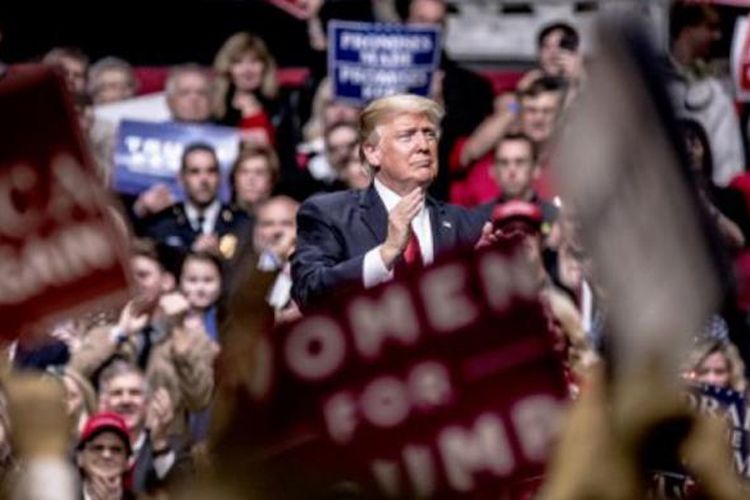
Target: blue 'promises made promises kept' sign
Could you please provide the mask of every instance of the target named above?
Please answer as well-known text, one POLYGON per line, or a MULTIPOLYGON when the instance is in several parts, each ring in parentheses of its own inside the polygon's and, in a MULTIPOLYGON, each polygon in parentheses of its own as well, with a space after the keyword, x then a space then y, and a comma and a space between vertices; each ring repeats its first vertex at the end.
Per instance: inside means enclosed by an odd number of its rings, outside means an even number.
POLYGON ((373 99, 397 93, 412 93, 425 96, 429 94, 433 74, 439 62, 441 49, 439 28, 431 26, 410 26, 333 21, 329 26, 329 74, 333 76, 333 92, 336 99, 356 104, 363 104, 373 99))

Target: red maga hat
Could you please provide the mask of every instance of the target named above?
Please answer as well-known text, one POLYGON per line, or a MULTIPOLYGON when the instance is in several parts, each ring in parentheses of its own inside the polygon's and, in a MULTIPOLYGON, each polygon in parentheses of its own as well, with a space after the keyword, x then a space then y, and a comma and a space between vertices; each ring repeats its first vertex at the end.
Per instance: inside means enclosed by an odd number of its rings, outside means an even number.
POLYGON ((517 230, 532 233, 540 233, 543 220, 542 212, 539 206, 533 203, 519 200, 511 200, 495 206, 492 213, 492 222, 496 229, 512 231, 517 230))
POLYGON ((112 432, 118 435, 123 441, 129 454, 131 453, 131 444, 127 426, 123 418, 118 414, 111 412, 102 412, 93 415, 87 420, 81 433, 78 445, 79 449, 98 435, 104 432, 112 432))

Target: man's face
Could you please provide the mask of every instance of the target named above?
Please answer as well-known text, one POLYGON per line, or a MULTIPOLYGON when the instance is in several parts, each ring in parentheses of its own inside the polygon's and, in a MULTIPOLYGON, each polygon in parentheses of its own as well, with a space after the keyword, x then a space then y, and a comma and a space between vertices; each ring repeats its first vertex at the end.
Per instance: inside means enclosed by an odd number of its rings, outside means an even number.
POLYGON ((410 24, 436 24, 440 25, 444 24, 446 16, 446 6, 443 0, 412 0, 409 9, 409 15, 407 21, 410 24))
POLYGON ((531 145, 525 140, 507 140, 500 143, 496 151, 495 172, 495 177, 501 188, 504 196, 509 199, 516 199, 529 200, 532 193, 532 184, 536 170, 533 159, 531 145))
POLYGON ((358 134, 356 129, 352 126, 345 126, 341 125, 330 131, 326 137, 326 155, 331 166, 338 171, 342 170, 358 143, 358 134))
POLYGON ((136 255, 131 258, 131 267, 135 282, 137 296, 155 298, 164 291, 165 285, 164 272, 160 264, 152 259, 141 255, 136 255))
POLYGON ((125 373, 111 379, 102 387, 100 397, 100 410, 114 412, 123 417, 131 436, 136 436, 142 429, 145 423, 147 399, 146 383, 144 377, 137 373, 125 373))
POLYGON ((296 232, 296 222, 297 206, 289 202, 282 200, 274 200, 264 205, 263 205, 256 215, 257 218, 254 229, 254 245, 257 252, 260 253, 270 249, 272 245, 286 236, 293 236, 296 232))
POLYGON ((210 84, 207 76, 196 72, 186 72, 177 76, 174 82, 174 90, 168 97, 167 102, 173 119, 177 121, 196 122, 200 122, 207 121, 210 117, 210 84))
POLYGON ((205 310, 212 306, 219 298, 221 286, 221 277, 220 272, 212 262, 192 258, 188 258, 183 267, 180 279, 180 288, 190 304, 190 306, 197 310, 205 310))
POLYGON ((251 206, 266 199, 270 196, 273 187, 271 171, 267 159, 263 156, 251 156, 242 161, 235 172, 234 181, 237 200, 243 203, 251 206))
POLYGON ((341 102, 330 100, 324 105, 323 114, 323 118, 324 126, 328 126, 338 122, 350 122, 355 123, 358 119, 360 111, 359 107, 341 102))
POLYGON ((85 63, 75 58, 64 56, 59 59, 58 65, 63 69, 67 85, 72 92, 76 94, 81 94, 85 93, 86 83, 86 74, 87 68, 85 63))
POLYGON ((113 68, 101 72, 97 77, 97 81, 92 83, 95 89, 95 93, 92 97, 95 104, 99 104, 119 101, 130 98, 134 95, 134 89, 127 72, 118 68, 113 68))
POLYGON ((552 134, 557 116, 560 107, 561 95, 559 92, 543 92, 535 97, 524 97, 521 103, 522 107, 521 112, 521 127, 523 132, 538 144, 542 144, 546 142, 552 134))
POLYGON ((555 30, 547 34, 542 41, 541 47, 539 49, 539 63, 544 73, 554 76, 559 76, 562 72, 562 68, 560 64, 560 42, 564 33, 560 30, 555 30))
POLYGON ((374 128, 378 138, 376 144, 365 144, 364 151, 370 165, 378 169, 376 177, 388 187, 402 196, 412 191, 417 187, 427 188, 435 178, 438 168, 437 152, 439 131, 436 125, 432 123, 426 115, 414 113, 400 113, 388 118, 374 128))
POLYGON ((207 151, 197 150, 189 154, 185 159, 185 164, 181 176, 182 182, 186 192, 187 198, 195 205, 202 208, 208 206, 216 199, 220 182, 219 166, 214 155, 207 151))
POLYGON ((121 437, 114 432, 104 431, 89 441, 77 454, 77 461, 79 466, 84 472, 84 477, 100 476, 101 477, 112 478, 120 476, 128 469, 128 460, 127 449, 121 437))

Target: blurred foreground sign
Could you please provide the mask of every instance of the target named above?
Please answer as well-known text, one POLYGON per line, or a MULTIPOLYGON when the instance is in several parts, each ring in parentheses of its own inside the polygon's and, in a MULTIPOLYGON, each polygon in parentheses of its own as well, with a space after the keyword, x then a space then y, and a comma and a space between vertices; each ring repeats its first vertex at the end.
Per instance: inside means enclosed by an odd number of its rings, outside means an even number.
POLYGON ((719 287, 714 263, 702 221, 697 193, 691 183, 688 168, 679 155, 681 140, 663 83, 659 80, 660 66, 646 32, 631 19, 617 18, 601 25, 599 31, 600 56, 592 65, 588 84, 566 124, 555 165, 565 199, 572 207, 581 224, 583 242, 596 266, 597 277, 606 290, 609 319, 613 330, 613 365, 618 375, 633 374, 650 366, 666 379, 675 382, 690 345, 690 340, 702 327, 719 302, 719 287))
POLYGON ((537 299, 538 287, 525 259, 512 249, 493 248, 475 255, 471 251, 458 259, 449 259, 411 276, 408 282, 395 282, 355 294, 272 334, 273 371, 266 395, 248 415, 244 430, 253 434, 258 449, 251 468, 264 471, 258 475, 275 498, 318 498, 318 494, 356 490, 366 498, 497 498, 499 493, 542 473, 567 394, 560 353, 554 348, 554 336, 543 304, 537 299))
POLYGON ((0 158, 0 294, 1 337, 16 337, 28 325, 75 309, 115 300, 125 291, 126 281, 123 269, 125 242, 113 226, 111 214, 107 212, 104 195, 97 182, 77 124, 77 119, 64 91, 64 82, 48 68, 34 68, 11 75, 0 81, 0 136, 3 142, 0 158))

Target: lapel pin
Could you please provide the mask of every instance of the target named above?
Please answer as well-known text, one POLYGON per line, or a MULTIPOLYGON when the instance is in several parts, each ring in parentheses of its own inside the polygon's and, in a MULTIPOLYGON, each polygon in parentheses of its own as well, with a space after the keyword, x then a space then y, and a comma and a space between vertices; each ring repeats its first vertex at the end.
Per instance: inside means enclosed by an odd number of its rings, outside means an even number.
POLYGON ((452 226, 451 222, 447 221, 442 221, 442 223, 443 227, 448 228, 452 228, 452 226))

